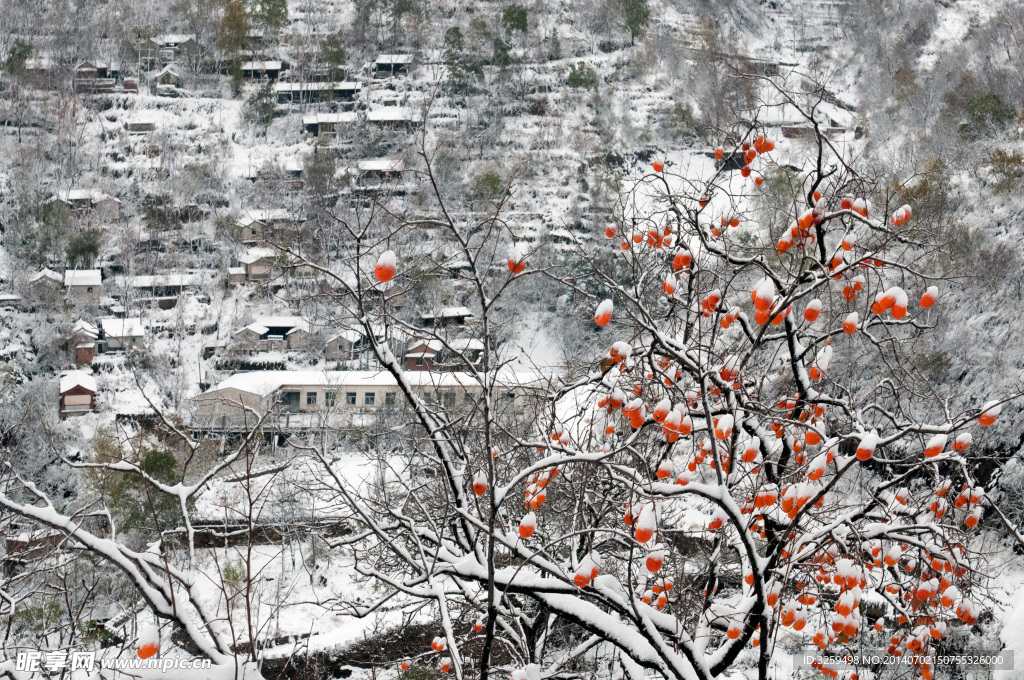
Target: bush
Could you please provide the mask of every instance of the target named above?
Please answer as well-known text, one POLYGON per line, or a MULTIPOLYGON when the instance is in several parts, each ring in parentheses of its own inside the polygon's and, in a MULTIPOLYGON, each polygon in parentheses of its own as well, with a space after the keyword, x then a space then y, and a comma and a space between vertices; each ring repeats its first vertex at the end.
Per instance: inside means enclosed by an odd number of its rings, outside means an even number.
POLYGON ((1024 154, 1018 151, 1008 152, 997 148, 988 158, 986 164, 989 171, 996 180, 993 190, 997 193, 1007 192, 1016 188, 1024 177, 1024 154))
POLYGON ((244 120, 265 127, 269 126, 273 119, 276 107, 276 96, 272 83, 268 81, 253 93, 246 101, 243 116, 244 120))
POLYGON ((503 12, 502 23, 507 33, 518 31, 525 34, 528 29, 528 16, 526 7, 518 5, 511 5, 505 8, 503 12))
POLYGON ((1004 130, 1017 116, 1017 110, 998 94, 991 91, 984 91, 966 97, 962 102, 962 114, 964 118, 958 126, 958 134, 964 139, 971 140, 994 135, 1004 130))
POLYGON ((569 72, 566 83, 569 87, 577 89, 591 89, 596 90, 598 85, 598 80, 597 75, 594 69, 584 63, 581 62, 570 66, 569 72))
POLYGON ((503 183, 499 174, 493 170, 489 170, 477 175, 474 181, 475 187, 478 193, 484 197, 492 197, 497 195, 503 190, 503 183))

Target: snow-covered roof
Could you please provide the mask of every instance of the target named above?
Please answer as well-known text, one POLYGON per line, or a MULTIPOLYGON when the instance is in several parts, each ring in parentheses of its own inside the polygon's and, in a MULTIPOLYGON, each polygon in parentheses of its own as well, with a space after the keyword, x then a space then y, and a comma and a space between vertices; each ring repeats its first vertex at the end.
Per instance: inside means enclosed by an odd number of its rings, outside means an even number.
POLYGON ((384 107, 384 108, 368 111, 366 115, 369 122, 397 122, 414 121, 419 119, 418 113, 406 107, 384 107))
POLYGON ((44 279, 52 281, 56 283, 62 283, 63 279, 62 275, 54 271, 47 268, 45 268, 29 278, 29 283, 34 283, 44 279))
MULTIPOLYGON (((325 371, 307 370, 303 371, 254 371, 238 373, 227 378, 203 394, 208 395, 227 389, 233 389, 261 396, 268 396, 285 387, 305 388, 310 387, 363 388, 386 387, 398 387, 395 378, 388 371, 325 371)), ((478 387, 480 382, 470 373, 453 371, 449 372, 411 371, 404 374, 405 379, 415 387, 478 387)), ((497 377, 497 382, 505 386, 530 383, 537 379, 535 375, 519 376, 515 373, 506 371, 497 377)))
POLYGON ((378 64, 407 64, 413 61, 412 55, 406 54, 381 54, 376 58, 375 63, 378 64))
POLYGON ((246 273, 246 269, 243 267, 227 267, 227 271, 229 275, 243 275, 246 273))
POLYGON ((440 340, 433 339, 420 342, 413 346, 410 351, 405 354, 405 358, 421 358, 430 356, 434 356, 442 349, 443 345, 440 340))
POLYGON ((243 264, 251 264, 263 259, 275 259, 277 255, 277 251, 269 248, 251 248, 242 255, 238 257, 238 261, 243 264))
POLYGON ((165 34, 157 36, 156 41, 164 45, 179 44, 196 38, 195 34, 165 34))
POLYGON ((455 307, 448 307, 442 308, 438 313, 425 313, 421 314, 421 319, 447 318, 460 317, 466 317, 468 318, 473 316, 472 312, 465 306, 459 306, 455 307))
POLYGON ((296 216, 287 209, 278 208, 276 209, 250 210, 246 210, 243 215, 239 218, 238 222, 240 226, 248 226, 254 223, 281 220, 299 220, 296 216))
POLYGON ((476 338, 458 338, 448 342, 448 344, 454 351, 463 351, 482 350, 484 349, 484 345, 482 341, 476 338))
POLYGON ((290 81, 288 82, 279 82, 275 83, 274 88, 275 92, 293 92, 319 90, 357 90, 361 89, 361 84, 354 81, 328 82, 324 81, 303 82, 297 81, 290 81))
POLYGON ((363 334, 359 331, 352 329, 347 329, 334 334, 328 338, 326 342, 329 343, 339 339, 343 339, 350 343, 355 343, 359 341, 363 338, 363 334))
POLYGON ((50 198, 55 199, 68 203, 75 201, 83 201, 87 200, 92 203, 96 203, 103 200, 111 200, 120 203, 119 200, 101 191, 93 189, 72 189, 59 192, 50 198))
POLYGON ((94 325, 84 320, 79 319, 72 328, 72 335, 82 335, 97 339, 99 335, 99 329, 94 325))
POLYGON ((345 112, 337 112, 331 113, 327 112, 307 114, 301 119, 304 126, 321 124, 326 123, 336 124, 341 123, 354 123, 357 119, 357 114, 354 112, 347 111, 345 112))
POLYGON ((378 159, 368 159, 359 161, 357 167, 362 172, 402 172, 405 168, 405 163, 400 159, 395 160, 384 158, 378 159))
POLYGON ((83 371, 69 371, 60 378, 59 387, 59 392, 62 394, 76 387, 82 387, 95 394, 97 390, 97 385, 95 377, 90 374, 83 371))
POLYGON ((64 274, 64 284, 66 287, 79 286, 100 286, 102 277, 99 269, 91 269, 89 270, 66 270, 64 274))
POLYGON ((105 318, 100 320, 101 327, 105 336, 116 338, 135 337, 141 337, 145 334, 140 317, 133 318, 105 318))
POLYGON ((262 335, 268 332, 270 328, 288 328, 287 335, 299 331, 309 332, 309 323, 300 317, 294 316, 274 316, 272 317, 261 317, 256 321, 250 324, 236 333, 236 335, 246 330, 262 335))
POLYGON ((278 60, 265 60, 263 61, 248 61, 243 63, 241 67, 243 71, 256 71, 277 70, 281 70, 282 66, 282 62, 278 60))
POLYGON ((165 74, 172 74, 176 77, 180 75, 178 69, 177 65, 170 63, 163 68, 156 74, 155 74, 154 78, 158 78, 165 74))
POLYGON ((147 275, 140 275, 127 278, 127 283, 130 287, 137 288, 174 287, 183 287, 197 285, 200 281, 200 277, 195 274, 187 274, 167 273, 169 274, 147 275))

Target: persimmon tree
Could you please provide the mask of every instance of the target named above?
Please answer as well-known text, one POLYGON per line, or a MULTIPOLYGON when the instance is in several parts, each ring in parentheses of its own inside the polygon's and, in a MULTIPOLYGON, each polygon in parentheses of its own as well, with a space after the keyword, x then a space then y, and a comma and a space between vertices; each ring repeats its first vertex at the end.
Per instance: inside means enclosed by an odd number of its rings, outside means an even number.
POLYGON ((709 680, 737 667, 754 668, 761 679, 785 637, 831 650, 878 642, 895 654, 929 650, 954 626, 974 625, 984 604, 985 577, 970 537, 988 503, 971 460, 972 446, 1014 395, 977 395, 983 406, 942 393, 908 361, 908 347, 928 333, 949 286, 926 266, 933 230, 879 178, 866 178, 819 128, 809 110, 803 170, 775 163, 775 144, 756 120, 726 134, 713 162, 683 175, 660 160, 622 196, 602 246, 580 246, 573 269, 559 266, 502 220, 502 204, 469 219, 449 213, 431 167, 426 133, 420 150, 427 184, 434 188, 437 218, 410 220, 376 205, 388 226, 338 219, 348 250, 341 260, 320 263, 288 247, 293 262, 317 269, 326 281, 319 294, 350 305, 383 368, 394 376, 411 409, 399 446, 415 456, 381 455, 385 473, 372 484, 344 477, 323 447, 308 447, 324 463, 326 486, 351 513, 358 530, 334 546, 353 552, 357 571, 378 587, 379 600, 345 604, 362 616, 395 601, 432 606, 439 624, 432 647, 400 664, 400 671, 427 662, 461 677, 486 677, 499 668, 523 677, 560 675, 590 652, 618 658, 626 674, 709 680), (416 236, 429 228, 455 247, 462 263, 457 273, 479 316, 471 330, 488 349, 480 363, 464 362, 477 390, 466 408, 446 408, 419 394, 394 354, 394 337, 427 335, 458 355, 449 333, 416 328, 394 309, 395 281, 411 279, 424 258, 416 236), (587 376, 534 386, 538 410, 528 418, 510 418, 501 408, 503 353, 492 337, 515 289, 534 276, 555 280, 591 311, 604 346, 587 376))

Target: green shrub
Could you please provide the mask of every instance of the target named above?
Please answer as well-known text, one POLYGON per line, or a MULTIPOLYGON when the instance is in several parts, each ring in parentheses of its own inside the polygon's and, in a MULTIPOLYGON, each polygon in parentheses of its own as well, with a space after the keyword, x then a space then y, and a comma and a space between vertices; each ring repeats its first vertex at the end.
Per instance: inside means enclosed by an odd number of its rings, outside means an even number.
POLYGON ((581 62, 575 65, 570 65, 569 73, 566 82, 569 87, 577 89, 591 89, 596 90, 598 85, 598 80, 597 75, 594 69, 584 63, 581 62))

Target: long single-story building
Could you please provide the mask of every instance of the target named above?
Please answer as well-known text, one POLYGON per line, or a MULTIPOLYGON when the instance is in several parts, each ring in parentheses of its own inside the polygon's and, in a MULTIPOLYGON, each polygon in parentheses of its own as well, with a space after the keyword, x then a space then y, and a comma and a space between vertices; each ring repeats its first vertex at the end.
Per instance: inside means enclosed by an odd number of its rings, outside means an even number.
MULTIPOLYGON (((304 416, 311 421, 325 417, 400 408, 405 405, 405 398, 394 376, 386 371, 253 371, 234 374, 196 397, 198 426, 207 429, 239 429, 253 423, 260 415, 276 411, 282 415, 304 416)), ((428 403, 447 408, 456 408, 473 403, 482 390, 478 380, 471 373, 449 372, 412 371, 404 374, 417 396, 428 403)), ((524 376, 504 371, 496 379, 497 395, 512 408, 521 408, 524 399, 543 387, 544 381, 534 372, 524 376)))

